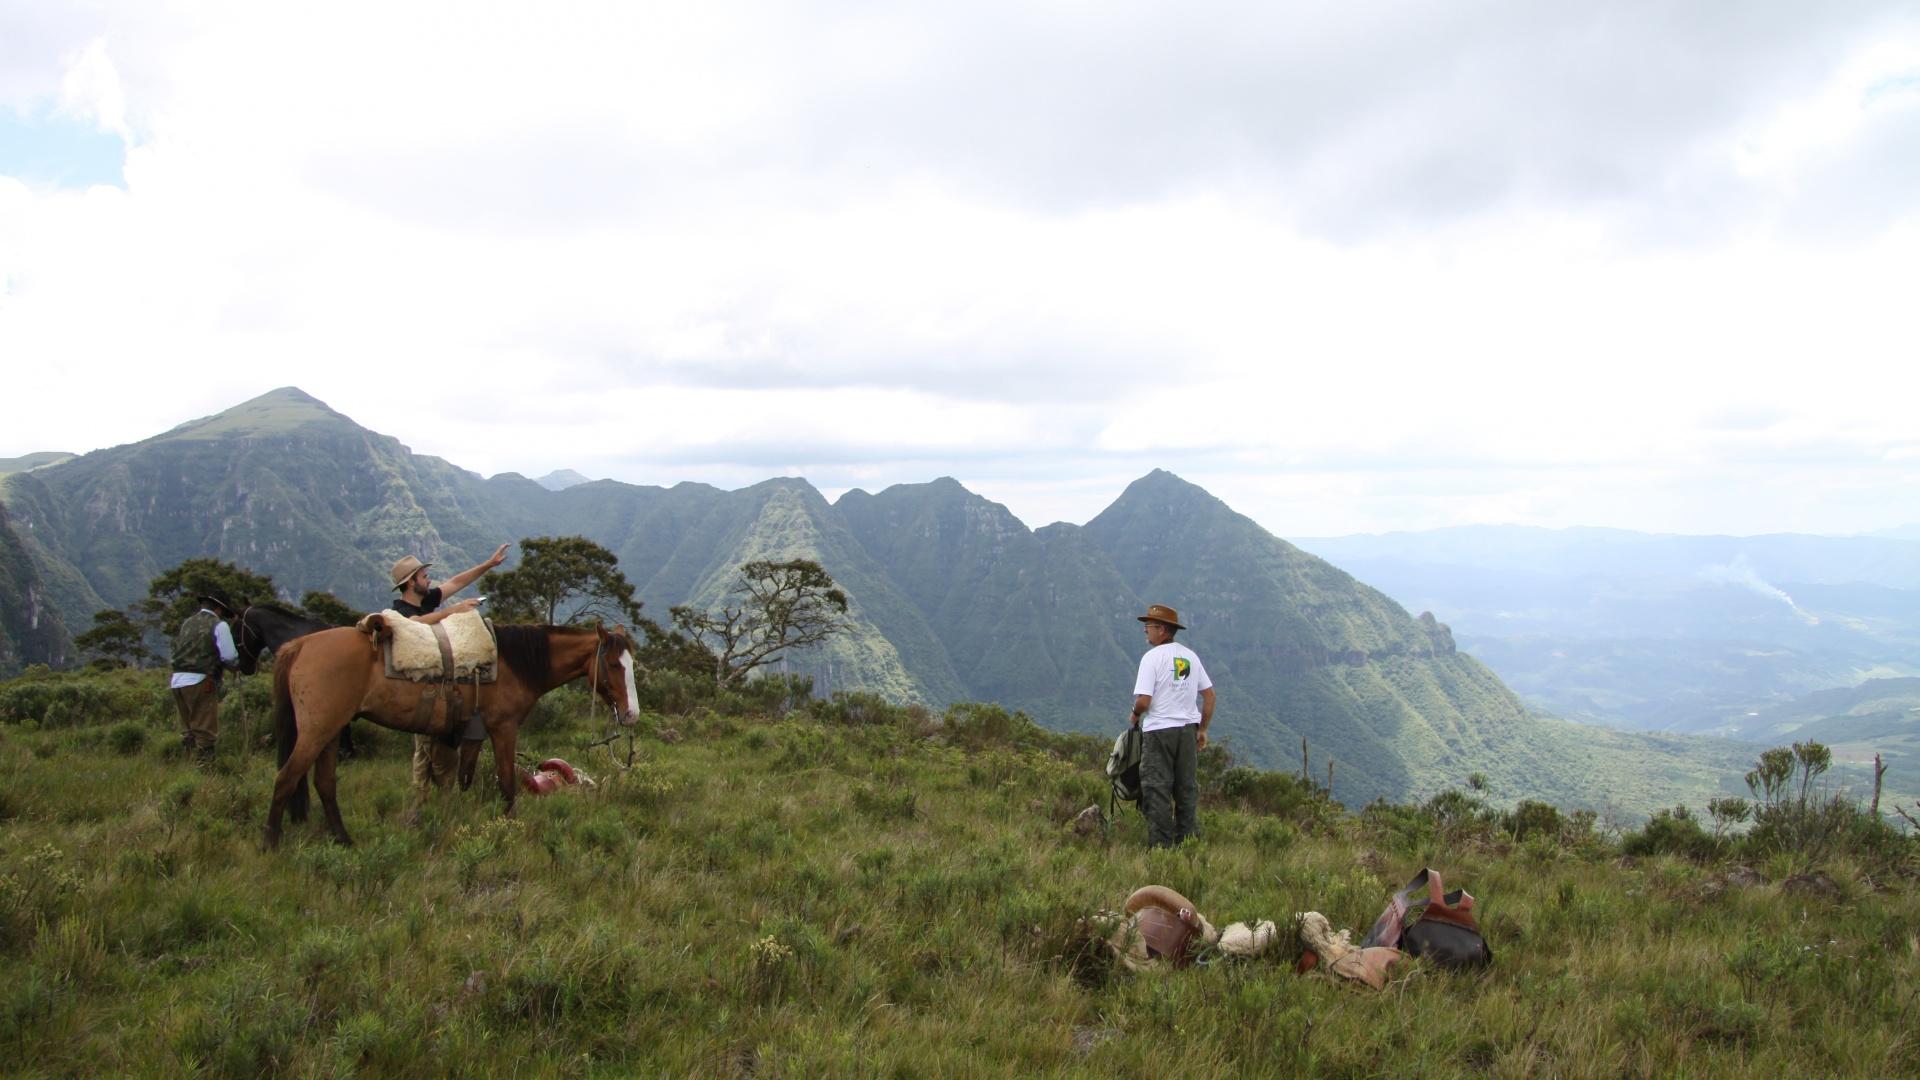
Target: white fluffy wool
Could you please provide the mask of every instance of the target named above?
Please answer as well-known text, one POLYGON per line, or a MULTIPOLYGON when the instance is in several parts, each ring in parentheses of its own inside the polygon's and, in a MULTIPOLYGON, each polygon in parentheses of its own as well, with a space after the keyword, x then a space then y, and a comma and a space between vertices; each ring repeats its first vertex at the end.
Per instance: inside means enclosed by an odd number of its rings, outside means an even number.
MULTIPOLYGON (((432 626, 417 622, 393 610, 381 612, 391 633, 391 662, 393 670, 413 679, 436 679, 442 676, 441 654, 432 626)), ((496 659, 495 643, 481 615, 470 611, 450 615, 439 623, 448 633, 454 657, 456 678, 470 677, 476 668, 493 664, 496 659)))
POLYGON ((1260 920, 1251 927, 1243 922, 1233 923, 1220 933, 1218 945, 1222 952, 1241 958, 1249 958, 1259 956, 1272 946, 1277 937, 1276 925, 1270 920, 1260 920))

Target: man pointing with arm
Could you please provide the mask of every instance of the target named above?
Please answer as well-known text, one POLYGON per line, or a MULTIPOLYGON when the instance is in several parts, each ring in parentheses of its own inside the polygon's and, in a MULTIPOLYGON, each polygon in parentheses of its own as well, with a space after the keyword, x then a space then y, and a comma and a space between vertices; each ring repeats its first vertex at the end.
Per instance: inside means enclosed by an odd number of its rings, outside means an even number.
MULTIPOLYGON (((504 561, 509 544, 501 544, 487 560, 446 580, 442 585, 435 586, 426 571, 430 565, 411 555, 401 558, 391 568, 392 587, 402 595, 393 602, 393 610, 418 621, 436 622, 448 615, 471 610, 478 606, 479 600, 469 599, 441 608, 445 599, 459 592, 504 561)), ((458 765, 458 746, 442 745, 434 735, 414 735, 412 768, 414 784, 423 800, 434 785, 445 787, 451 780, 458 765)))
POLYGON ((1149 649, 1141 660, 1136 677, 1131 722, 1142 728, 1141 807, 1148 820, 1150 845, 1169 847, 1197 833, 1197 753, 1208 744, 1207 731, 1215 705, 1213 685, 1195 652, 1173 640, 1183 627, 1175 610, 1164 605, 1153 605, 1140 617, 1149 649))

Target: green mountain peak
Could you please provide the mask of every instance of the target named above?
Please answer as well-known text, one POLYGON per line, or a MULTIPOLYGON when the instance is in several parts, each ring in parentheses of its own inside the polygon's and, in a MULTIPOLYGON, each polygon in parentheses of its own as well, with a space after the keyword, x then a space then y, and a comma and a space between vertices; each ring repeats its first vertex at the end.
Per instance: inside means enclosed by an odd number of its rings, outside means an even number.
POLYGON ((337 430, 358 428, 353 421, 302 390, 289 386, 273 390, 213 415, 184 423, 150 441, 197 440, 269 435, 283 435, 315 427, 337 430))

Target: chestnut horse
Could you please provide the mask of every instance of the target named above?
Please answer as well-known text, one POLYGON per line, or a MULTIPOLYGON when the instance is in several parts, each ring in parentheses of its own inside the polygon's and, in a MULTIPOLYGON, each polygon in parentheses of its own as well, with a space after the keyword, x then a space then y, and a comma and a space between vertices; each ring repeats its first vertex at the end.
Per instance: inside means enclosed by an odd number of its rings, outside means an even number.
POLYGON ((499 785, 509 816, 518 790, 514 752, 519 727, 541 695, 582 676, 622 724, 633 724, 638 709, 631 641, 623 629, 497 624, 498 663, 495 683, 458 683, 452 702, 429 708, 423 722, 420 706, 424 694, 444 692, 445 687, 386 677, 381 649, 374 636, 351 627, 324 630, 292 641, 277 652, 275 666, 275 733, 282 755, 264 840, 269 848, 278 844, 283 810, 311 767, 334 840, 351 845, 335 800, 335 735, 358 715, 390 728, 421 734, 445 735, 465 729, 468 716, 477 711, 491 740, 499 785))

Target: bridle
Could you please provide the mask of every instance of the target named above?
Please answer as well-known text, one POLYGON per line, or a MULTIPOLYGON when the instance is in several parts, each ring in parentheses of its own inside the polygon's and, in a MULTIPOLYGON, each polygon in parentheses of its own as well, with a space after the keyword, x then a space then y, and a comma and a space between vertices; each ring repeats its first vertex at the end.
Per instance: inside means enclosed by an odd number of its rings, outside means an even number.
POLYGON ((252 627, 248 618, 254 606, 249 604, 237 618, 240 629, 240 648, 257 657, 258 653, 266 648, 266 641, 252 627), (259 647, 249 649, 248 644, 249 633, 260 638, 259 647))
MULTIPOLYGON (((637 715, 622 725, 619 719, 619 706, 609 702, 610 731, 606 737, 590 745, 607 747, 609 756, 615 765, 623 769, 632 769, 636 755, 635 740, 637 715), (627 744, 624 763, 614 752, 611 743, 624 736, 627 744)), ((631 641, 617 631, 611 635, 602 628, 596 628, 597 640, 595 651, 589 666, 590 699, 600 693, 600 673, 608 663, 605 657, 609 641, 618 636, 622 649, 631 652, 631 641)), ((610 691, 606 696, 611 700, 615 695, 610 691)))

